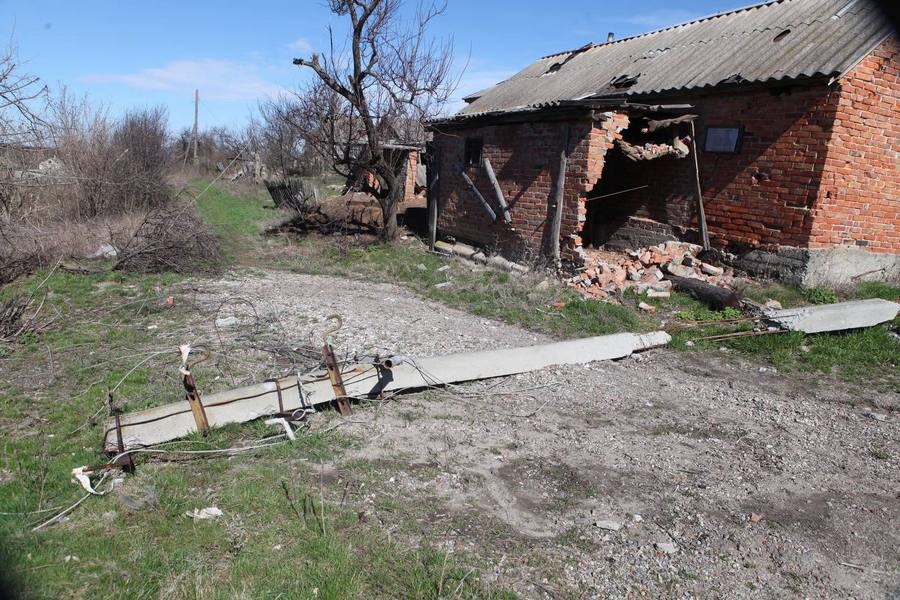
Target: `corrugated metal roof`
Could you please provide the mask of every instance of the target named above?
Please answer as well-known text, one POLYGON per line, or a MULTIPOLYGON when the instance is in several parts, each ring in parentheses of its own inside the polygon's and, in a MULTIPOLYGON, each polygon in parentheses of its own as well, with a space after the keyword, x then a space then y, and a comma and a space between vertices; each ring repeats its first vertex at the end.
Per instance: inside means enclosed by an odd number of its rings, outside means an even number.
POLYGON ((465 118, 490 113, 514 112, 596 97, 628 97, 716 86, 731 78, 739 82, 763 82, 842 74, 892 33, 892 27, 871 0, 777 0, 768 3, 719 14, 638 36, 544 57, 510 78, 480 93, 456 118, 465 118), (610 84, 623 76, 638 77, 633 85, 618 88, 610 84))

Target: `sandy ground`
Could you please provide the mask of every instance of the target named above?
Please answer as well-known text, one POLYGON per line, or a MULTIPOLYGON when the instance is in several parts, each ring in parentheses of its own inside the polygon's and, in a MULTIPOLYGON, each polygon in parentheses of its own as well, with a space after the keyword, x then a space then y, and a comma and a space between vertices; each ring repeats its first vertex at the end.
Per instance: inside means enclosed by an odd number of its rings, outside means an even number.
MULTIPOLYGON (((555 368, 503 379, 405 395, 381 404, 357 407, 343 429, 360 440, 347 461, 367 461, 371 466, 364 477, 344 464, 332 464, 334 478, 345 479, 353 502, 400 538, 465 552, 482 572, 482 579, 530 598, 553 597, 900 598, 900 452, 897 395, 850 387, 808 373, 781 374, 724 351, 706 355, 653 350, 623 360, 555 368)), ((329 315, 340 314, 345 322, 334 342, 345 354, 385 351, 420 356, 541 343, 548 338, 421 300, 400 287, 302 275, 257 273, 201 285, 197 298, 212 307, 230 298, 251 298, 262 321, 277 324, 292 339, 318 345, 329 315)))

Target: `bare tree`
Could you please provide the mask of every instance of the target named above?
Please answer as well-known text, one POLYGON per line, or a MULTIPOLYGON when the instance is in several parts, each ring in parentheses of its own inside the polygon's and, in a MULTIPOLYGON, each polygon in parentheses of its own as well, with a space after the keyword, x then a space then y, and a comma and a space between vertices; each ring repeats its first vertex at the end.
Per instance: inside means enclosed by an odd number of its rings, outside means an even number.
POLYGON ((319 174, 324 170, 321 160, 310 152, 311 146, 306 143, 300 132, 293 122, 297 107, 296 99, 288 96, 281 96, 261 103, 259 108, 261 120, 259 131, 260 147, 265 163, 272 173, 284 178, 300 175, 312 175, 319 174))
POLYGON ((27 197, 32 193, 31 181, 23 183, 23 175, 35 164, 41 150, 44 122, 39 115, 41 106, 47 95, 47 88, 38 77, 22 73, 13 47, 0 54, 0 235, 3 229, 3 220, 9 217, 11 212, 23 210, 27 197))
POLYGON ((391 239, 397 236, 397 209, 405 188, 407 156, 403 148, 409 140, 398 139, 411 123, 420 130, 423 120, 437 116, 455 87, 451 74, 452 46, 450 40, 438 42, 427 37, 427 28, 432 20, 443 13, 447 2, 421 2, 410 19, 404 12, 403 0, 329 0, 331 12, 350 20, 342 50, 336 50, 333 33, 329 54, 312 54, 310 59, 296 58, 293 64, 313 70, 317 79, 298 98, 298 111, 291 117, 308 142, 319 147, 322 154, 331 156, 336 172, 369 183, 366 190, 374 195, 382 210, 382 238, 391 239), (371 174, 373 181, 360 175, 371 174))

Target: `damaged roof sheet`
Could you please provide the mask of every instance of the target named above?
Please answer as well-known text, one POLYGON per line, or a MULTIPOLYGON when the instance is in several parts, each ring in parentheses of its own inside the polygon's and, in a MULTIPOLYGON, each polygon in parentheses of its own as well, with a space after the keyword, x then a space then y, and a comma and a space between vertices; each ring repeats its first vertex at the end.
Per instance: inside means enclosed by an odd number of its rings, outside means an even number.
POLYGON ((610 97, 628 97, 716 86, 723 83, 764 82, 843 74, 892 33, 892 27, 872 0, 777 0, 768 3, 719 14, 649 33, 545 57, 510 78, 493 87, 468 97, 471 103, 454 117, 465 118, 484 114, 526 111, 571 101, 610 97))

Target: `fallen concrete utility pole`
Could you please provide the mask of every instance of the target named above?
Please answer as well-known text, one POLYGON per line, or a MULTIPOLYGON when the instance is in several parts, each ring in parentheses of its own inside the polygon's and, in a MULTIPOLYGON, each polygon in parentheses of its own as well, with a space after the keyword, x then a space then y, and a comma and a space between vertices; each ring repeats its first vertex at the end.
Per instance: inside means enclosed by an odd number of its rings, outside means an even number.
MULTIPOLYGON (((555 365, 577 364, 621 358, 638 351, 667 344, 671 339, 667 332, 658 331, 644 334, 623 333, 527 347, 457 354, 431 358, 384 361, 379 364, 357 364, 340 369, 346 398, 376 398, 382 392, 424 388, 460 382, 499 377, 532 371, 555 365)), ((336 401, 333 383, 326 373, 316 373, 298 377, 291 377, 202 396, 207 425, 211 428, 245 422, 267 416, 289 414, 336 401)), ((174 403, 123 415, 107 421, 102 441, 106 452, 120 452, 177 439, 199 431, 188 401, 174 403)))
POLYGON ((899 303, 881 299, 870 299, 771 311, 765 311, 765 319, 785 329, 803 332, 809 334, 870 327, 895 319, 900 309, 899 303))

